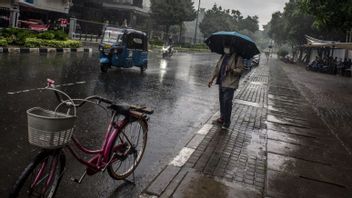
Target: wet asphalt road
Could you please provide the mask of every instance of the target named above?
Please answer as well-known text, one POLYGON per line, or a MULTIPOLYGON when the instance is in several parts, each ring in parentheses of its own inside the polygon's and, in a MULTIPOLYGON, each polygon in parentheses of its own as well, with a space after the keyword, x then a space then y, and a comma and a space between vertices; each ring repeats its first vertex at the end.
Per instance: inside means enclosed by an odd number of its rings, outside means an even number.
MULTIPOLYGON (((25 54, 9 55, 0 55, 0 90, 1 94, 0 117, 1 128, 0 151, 0 197, 5 197, 10 187, 33 156, 37 153, 38 149, 30 145, 27 140, 27 129, 26 110, 35 106, 53 108, 56 103, 55 98, 52 93, 42 92, 34 92, 16 93, 21 91, 45 86, 46 78, 54 79, 59 84, 67 84, 63 89, 76 98, 92 95, 98 95, 118 101, 134 104, 144 104, 154 109, 155 113, 151 116, 147 147, 144 157, 136 172, 136 186, 129 185, 121 181, 115 181, 110 178, 107 173, 99 173, 93 177, 88 177, 79 185, 70 181, 70 177, 79 178, 85 169, 68 154, 66 173, 58 192, 57 197, 132 197, 136 197, 139 193, 154 177, 178 152, 186 143, 194 132, 217 110, 217 88, 207 89, 207 82, 218 56, 209 54, 192 54, 180 53, 168 60, 160 59, 158 54, 150 53, 149 68, 143 75, 137 68, 131 69, 114 69, 105 74, 101 74, 98 65, 98 59, 96 54, 34 55, 25 54)), ((88 105, 79 111, 78 129, 75 133, 84 144, 97 149, 102 141, 107 117, 105 112, 94 106, 88 105)))

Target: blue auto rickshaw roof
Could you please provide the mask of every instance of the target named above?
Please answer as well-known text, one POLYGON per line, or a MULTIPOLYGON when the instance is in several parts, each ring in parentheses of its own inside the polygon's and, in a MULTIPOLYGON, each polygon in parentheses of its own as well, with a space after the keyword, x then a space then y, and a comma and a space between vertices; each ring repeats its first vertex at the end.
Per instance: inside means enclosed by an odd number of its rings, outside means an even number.
POLYGON ((127 34, 137 34, 145 36, 146 36, 148 35, 144 32, 130 28, 122 28, 110 26, 107 26, 106 29, 108 30, 119 31, 123 32, 127 34))

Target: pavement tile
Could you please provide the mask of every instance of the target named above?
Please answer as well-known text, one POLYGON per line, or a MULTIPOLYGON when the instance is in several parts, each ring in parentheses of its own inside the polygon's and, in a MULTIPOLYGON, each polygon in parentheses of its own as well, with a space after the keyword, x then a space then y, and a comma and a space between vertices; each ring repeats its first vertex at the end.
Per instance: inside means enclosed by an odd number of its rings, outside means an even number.
POLYGON ((352 170, 337 169, 333 167, 326 165, 298 159, 290 157, 279 155, 268 153, 268 169, 283 172, 290 175, 301 176, 328 183, 336 184, 342 186, 350 186, 352 183, 352 170))
POLYGON ((268 140, 267 149, 269 153, 280 154, 285 156, 296 157, 294 158, 309 160, 331 165, 338 167, 345 168, 351 167, 352 161, 350 156, 342 149, 331 150, 324 147, 314 147, 298 145, 291 144, 283 142, 268 140))
POLYGON ((176 176, 172 181, 161 195, 160 198, 166 198, 171 197, 174 192, 185 177, 189 171, 191 169, 183 168, 176 176))
POLYGON ((272 197, 283 198, 311 197, 337 198, 350 198, 352 194, 352 190, 348 189, 334 185, 329 184, 327 183, 319 182, 298 177, 275 171, 268 170, 267 174, 266 189, 266 196, 272 197))
POLYGON ((155 195, 160 196, 162 193, 167 187, 180 170, 180 167, 169 165, 163 170, 151 184, 148 188, 147 187, 146 193, 153 195, 155 195))

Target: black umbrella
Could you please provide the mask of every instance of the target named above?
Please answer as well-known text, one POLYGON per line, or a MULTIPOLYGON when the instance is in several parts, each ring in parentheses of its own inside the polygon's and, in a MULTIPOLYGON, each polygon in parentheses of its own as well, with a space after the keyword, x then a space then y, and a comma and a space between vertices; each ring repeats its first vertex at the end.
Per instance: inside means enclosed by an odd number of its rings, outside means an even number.
POLYGON ((208 46, 212 52, 215 52, 219 54, 224 54, 224 47, 225 43, 229 43, 232 47, 234 51, 235 52, 241 56, 246 59, 249 59, 256 55, 260 53, 260 52, 257 47, 253 40, 247 36, 236 32, 216 32, 211 35, 205 42, 208 46))

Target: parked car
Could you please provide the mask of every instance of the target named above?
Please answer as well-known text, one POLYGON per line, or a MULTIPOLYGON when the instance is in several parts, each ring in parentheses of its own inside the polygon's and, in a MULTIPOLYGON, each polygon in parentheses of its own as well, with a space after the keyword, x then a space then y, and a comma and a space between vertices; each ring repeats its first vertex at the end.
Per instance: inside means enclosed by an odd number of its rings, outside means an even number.
POLYGON ((40 32, 45 31, 47 31, 48 30, 50 26, 49 24, 45 24, 42 20, 38 19, 29 19, 27 20, 20 20, 20 27, 22 28, 26 28, 31 30, 40 32))

